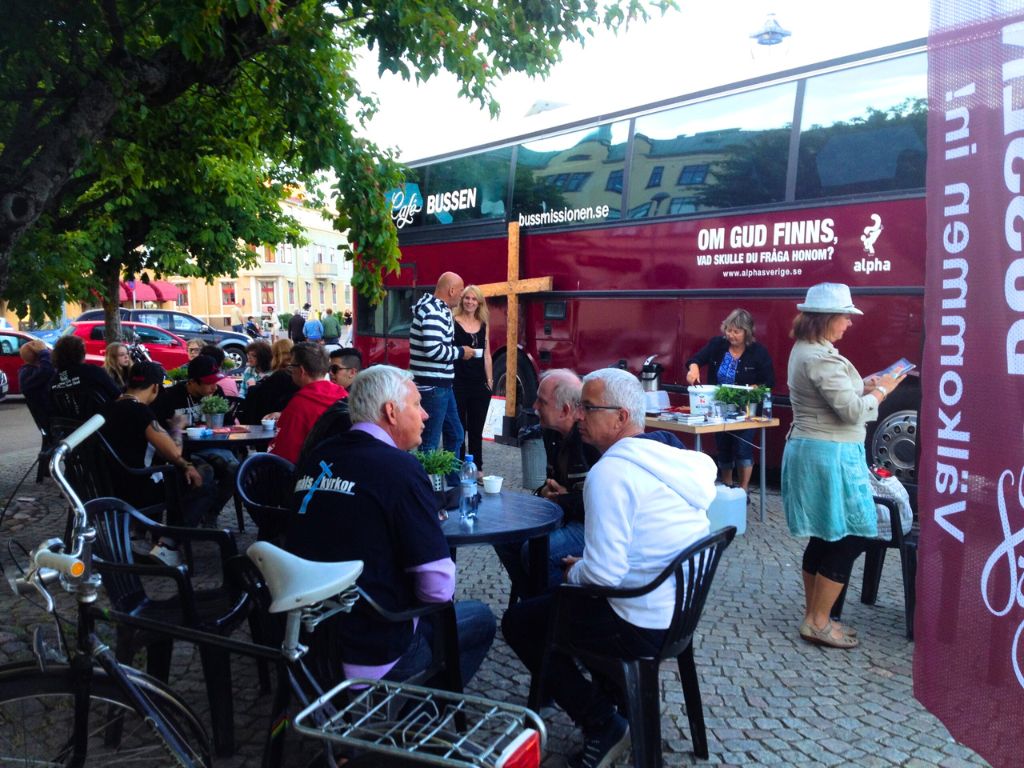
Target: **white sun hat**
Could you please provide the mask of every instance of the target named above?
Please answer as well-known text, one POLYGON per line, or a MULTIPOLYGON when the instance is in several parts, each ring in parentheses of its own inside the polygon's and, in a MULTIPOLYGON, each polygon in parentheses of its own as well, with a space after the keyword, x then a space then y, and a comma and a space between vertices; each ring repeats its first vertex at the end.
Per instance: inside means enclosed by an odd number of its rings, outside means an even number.
POLYGON ((835 314, 850 314, 863 315, 863 312, 854 306, 849 287, 840 283, 822 283, 813 286, 808 289, 804 303, 797 305, 797 309, 804 312, 835 314))

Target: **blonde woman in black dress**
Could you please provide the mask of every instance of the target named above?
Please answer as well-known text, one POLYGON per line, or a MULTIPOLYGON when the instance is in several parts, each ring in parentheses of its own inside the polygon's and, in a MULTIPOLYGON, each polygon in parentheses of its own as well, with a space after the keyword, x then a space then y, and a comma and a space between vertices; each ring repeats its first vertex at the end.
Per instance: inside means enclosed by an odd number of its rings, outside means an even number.
POLYGON ((469 346, 476 350, 476 356, 467 360, 457 360, 454 365, 454 391, 460 419, 467 437, 468 449, 464 445, 460 452, 460 459, 468 453, 473 455, 478 471, 478 479, 483 477, 482 434, 493 387, 493 371, 487 324, 488 312, 486 301, 480 289, 472 284, 464 289, 454 316, 454 344, 458 347, 469 346))

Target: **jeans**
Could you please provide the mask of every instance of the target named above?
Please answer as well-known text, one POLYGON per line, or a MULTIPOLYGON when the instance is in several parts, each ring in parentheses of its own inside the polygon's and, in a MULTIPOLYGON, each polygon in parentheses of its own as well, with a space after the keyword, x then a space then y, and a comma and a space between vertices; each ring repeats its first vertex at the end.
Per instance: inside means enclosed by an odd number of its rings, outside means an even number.
MULTIPOLYGON (((496 630, 496 620, 489 607, 480 601, 460 601, 455 604, 460 669, 463 683, 468 683, 484 659, 493 641, 496 630)), ((431 621, 421 618, 408 648, 385 678, 392 680, 405 680, 429 668, 432 660, 433 625, 431 621)), ((430 686, 432 681, 424 681, 424 685, 430 686)))
POLYGON ((718 463, 720 467, 732 469, 735 465, 736 468, 753 466, 753 430, 743 430, 727 433, 714 433, 717 450, 718 463))
MULTIPOLYGON (((458 408, 452 387, 441 387, 417 385, 421 398, 421 405, 428 415, 422 438, 422 450, 436 449, 443 435, 443 448, 458 454, 464 439, 464 429, 458 415, 458 408)), ((449 485, 458 485, 459 481, 458 472, 447 475, 449 485)))
MULTIPOLYGON (((549 547, 547 591, 555 589, 563 580, 563 568, 562 559, 567 556, 581 556, 584 548, 584 523, 577 521, 572 521, 549 534, 549 547)), ((508 572, 514 592, 522 596, 531 595, 532 591, 529 576, 529 542, 515 542, 508 544, 495 545, 495 551, 508 572)))
POLYGON ((240 464, 238 458, 231 450, 224 448, 207 448, 193 452, 193 456, 201 458, 212 467, 215 477, 217 492, 216 500, 218 505, 215 511, 214 518, 227 501, 233 497, 235 486, 235 480, 240 464))
MULTIPOLYGON (((544 689, 588 736, 602 727, 615 712, 615 699, 611 683, 592 673, 593 681, 587 680, 572 657, 560 652, 550 652, 546 646, 554 595, 549 594, 520 602, 507 610, 502 620, 502 632, 508 644, 532 674, 540 674, 543 659, 547 659, 547 674, 544 689)), ((569 622, 571 642, 578 647, 621 658, 630 659, 656 655, 664 639, 665 631, 640 628, 620 618, 605 599, 572 600, 561 605, 570 611, 569 622)))

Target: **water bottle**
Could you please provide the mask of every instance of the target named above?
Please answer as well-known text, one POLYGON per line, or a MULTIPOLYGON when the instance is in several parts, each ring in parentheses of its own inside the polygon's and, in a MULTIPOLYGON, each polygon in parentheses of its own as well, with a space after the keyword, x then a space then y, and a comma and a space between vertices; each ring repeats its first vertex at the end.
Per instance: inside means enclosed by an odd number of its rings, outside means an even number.
POLYGON ((772 405, 771 392, 769 391, 765 394, 763 402, 762 413, 763 417, 770 419, 772 418, 772 405))
POLYGON ((476 478, 477 470, 472 454, 467 454, 460 470, 460 513, 462 521, 473 520, 476 516, 476 508, 473 502, 477 492, 477 483, 476 478))

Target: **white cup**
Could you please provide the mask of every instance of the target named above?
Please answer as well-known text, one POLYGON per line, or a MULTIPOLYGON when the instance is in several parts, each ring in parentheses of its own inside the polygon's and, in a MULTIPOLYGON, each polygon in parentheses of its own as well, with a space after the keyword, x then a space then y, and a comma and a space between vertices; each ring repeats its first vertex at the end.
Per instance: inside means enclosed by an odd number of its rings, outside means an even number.
POLYGON ((274 431, 276 427, 276 420, 270 419, 265 419, 261 422, 264 430, 269 431, 274 431))
POLYGON ((188 427, 186 430, 187 436, 191 439, 201 439, 205 430, 203 427, 188 427))
POLYGON ((479 358, 483 356, 484 349, 475 348, 474 351, 474 357, 479 358))
POLYGON ((483 478, 483 485, 485 493, 496 494, 500 492, 503 480, 501 476, 490 475, 483 478))

